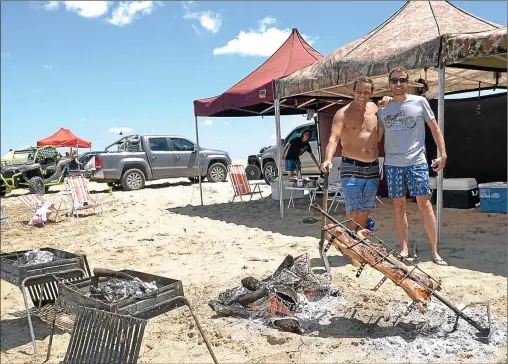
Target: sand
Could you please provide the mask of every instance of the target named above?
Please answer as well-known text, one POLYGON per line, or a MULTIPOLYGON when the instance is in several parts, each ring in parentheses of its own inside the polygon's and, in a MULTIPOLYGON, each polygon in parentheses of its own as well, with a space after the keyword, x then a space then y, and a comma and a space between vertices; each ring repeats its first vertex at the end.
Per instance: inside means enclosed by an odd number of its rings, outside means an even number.
MULTIPOLYGON (((356 270, 334 249, 329 252, 334 284, 338 286, 346 303, 334 319, 306 336, 281 332, 271 328, 260 328, 241 319, 217 317, 206 303, 225 290, 239 285, 241 279, 247 276, 262 278, 273 272, 287 254, 297 255, 308 252, 317 273, 323 271, 318 252, 319 223, 307 224, 301 222, 308 216, 320 217, 308 209, 308 199, 297 201, 296 207, 286 211, 286 220, 280 221, 278 201, 271 200, 269 187, 264 187, 264 201, 238 202, 231 204, 232 190, 230 183, 203 183, 204 206, 199 206, 199 189, 183 178, 150 182, 143 191, 115 191, 109 197, 106 184, 89 183, 93 196, 101 196, 105 202, 103 215, 71 218, 39 228, 27 227, 27 221, 32 217, 16 197, 22 190, 1 201, 10 219, 10 225, 1 224, 1 252, 8 252, 36 247, 51 247, 87 255, 91 268, 132 269, 182 280, 186 297, 191 301, 220 363, 386 362, 506 362, 506 337, 488 355, 457 351, 448 357, 419 359, 394 355, 392 351, 363 350, 365 337, 385 337, 397 343, 399 332, 387 327, 365 329, 365 324, 373 314, 384 314, 391 300, 410 303, 403 291, 388 280, 377 292, 371 290, 382 277, 380 273, 367 267, 359 278, 355 278, 356 270), (353 319, 346 310, 353 307, 358 311, 353 319)), ((440 253, 451 265, 445 268, 432 263, 429 246, 425 237, 416 204, 408 203, 408 215, 411 242, 418 244, 421 261, 420 267, 434 276, 442 279, 443 295, 457 305, 486 300, 490 302, 492 315, 498 325, 506 327, 507 296, 506 263, 506 215, 480 213, 478 209, 464 210, 446 209, 444 216, 444 242, 440 253)), ((142 344, 139 363, 206 363, 212 361, 187 310, 180 308, 149 321, 142 344)), ((51 327, 37 318, 33 318, 39 353, 34 357, 21 293, 17 287, 1 280, 1 363, 41 362, 45 359, 51 327)), ((374 214, 377 235, 393 246, 397 246, 392 219, 392 206, 387 198, 374 214)), ((70 336, 69 331, 58 329, 54 338, 51 362, 63 360, 70 336)), ((52 188, 46 196, 48 200, 56 202, 63 197, 63 187, 52 188)), ((345 212, 342 204, 333 215, 341 217, 345 212)))

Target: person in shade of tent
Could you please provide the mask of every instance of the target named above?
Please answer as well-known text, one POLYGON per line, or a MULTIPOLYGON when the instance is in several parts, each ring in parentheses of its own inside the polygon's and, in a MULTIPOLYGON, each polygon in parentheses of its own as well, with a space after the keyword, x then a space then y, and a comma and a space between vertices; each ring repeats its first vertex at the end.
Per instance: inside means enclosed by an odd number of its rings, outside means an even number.
POLYGON ((289 177, 290 178, 294 177, 299 171, 301 174, 301 166, 300 157, 303 153, 308 152, 315 164, 319 167, 319 164, 312 151, 309 141, 312 136, 312 131, 308 129, 302 130, 301 137, 296 137, 290 140, 284 147, 282 154, 282 162, 284 162, 285 170, 288 171, 289 177))

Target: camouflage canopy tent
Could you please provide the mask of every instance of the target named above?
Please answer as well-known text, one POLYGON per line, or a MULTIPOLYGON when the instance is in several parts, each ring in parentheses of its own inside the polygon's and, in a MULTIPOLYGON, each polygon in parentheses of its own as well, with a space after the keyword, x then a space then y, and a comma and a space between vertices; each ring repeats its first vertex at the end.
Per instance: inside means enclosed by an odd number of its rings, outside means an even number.
MULTIPOLYGON (((423 95, 428 98, 439 98, 438 119, 440 127, 444 130, 444 94, 499 87, 506 88, 507 48, 506 27, 479 18, 445 1, 408 1, 386 21, 363 37, 339 48, 315 63, 288 76, 276 80, 275 87, 276 106, 278 99, 290 97, 325 97, 334 96, 351 97, 353 93, 352 86, 355 79, 363 75, 371 76, 375 83, 374 96, 382 96, 389 93, 388 76, 389 70, 401 64, 408 70, 410 80, 408 92, 423 95)), ((443 174, 440 170, 437 181, 438 214, 438 239, 442 241, 442 190, 443 174)))
POLYGON ((477 90, 481 81, 480 88, 491 88, 497 84, 506 86, 506 56, 501 56, 504 60, 498 58, 495 65, 502 65, 498 68, 481 66, 481 62, 475 64, 471 59, 506 53, 506 27, 479 18, 443 1, 409 1, 385 22, 363 37, 339 48, 313 64, 276 81, 276 95, 280 98, 298 95, 315 96, 335 96, 352 97, 352 83, 358 76, 367 75, 375 79, 375 95, 380 96, 389 94, 387 73, 391 68, 401 65, 409 70, 411 92, 424 93, 423 86, 418 80, 422 79, 427 81, 429 90, 424 94, 428 98, 436 97, 438 90, 438 67, 466 61, 472 69, 447 68, 446 73, 447 81, 445 87, 445 93, 473 90, 477 90), (497 70, 504 72, 498 79, 493 72, 482 72, 482 69, 497 70))

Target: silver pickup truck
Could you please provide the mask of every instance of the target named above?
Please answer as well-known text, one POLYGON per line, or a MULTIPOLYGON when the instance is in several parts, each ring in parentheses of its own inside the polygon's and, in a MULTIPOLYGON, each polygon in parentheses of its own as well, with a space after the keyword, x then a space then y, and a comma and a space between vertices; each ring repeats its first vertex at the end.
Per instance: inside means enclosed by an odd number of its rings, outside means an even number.
POLYGON ((197 160, 197 145, 185 138, 177 136, 149 136, 131 135, 123 137, 107 147, 104 152, 95 155, 95 171, 90 180, 101 183, 107 183, 111 186, 120 186, 127 190, 138 190, 143 188, 147 180, 188 177, 194 183, 199 175, 203 181, 205 177, 212 182, 222 182, 226 180, 227 174, 227 166, 232 162, 227 152, 223 151, 200 148, 200 169, 198 174, 197 160))

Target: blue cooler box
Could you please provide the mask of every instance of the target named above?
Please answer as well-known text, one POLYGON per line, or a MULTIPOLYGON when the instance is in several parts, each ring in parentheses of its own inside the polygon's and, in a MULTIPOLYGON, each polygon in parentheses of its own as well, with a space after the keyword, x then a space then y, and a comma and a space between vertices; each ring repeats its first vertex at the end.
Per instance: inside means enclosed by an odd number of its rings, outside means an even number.
POLYGON ((481 212, 507 213, 507 182, 493 182, 491 183, 479 184, 480 206, 481 212))

